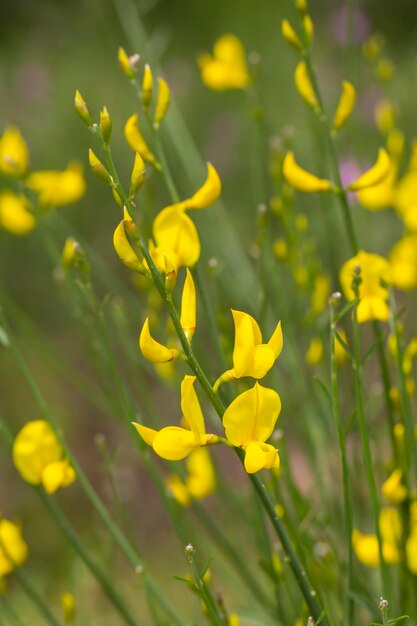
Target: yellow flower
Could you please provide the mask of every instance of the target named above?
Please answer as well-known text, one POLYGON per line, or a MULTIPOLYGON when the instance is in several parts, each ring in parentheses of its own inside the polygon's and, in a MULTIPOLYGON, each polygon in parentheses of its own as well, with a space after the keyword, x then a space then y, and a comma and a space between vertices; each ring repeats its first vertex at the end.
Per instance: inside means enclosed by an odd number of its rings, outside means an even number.
POLYGON ((330 282, 328 277, 324 274, 317 274, 314 280, 313 291, 311 297, 311 305, 312 311, 315 315, 319 315, 327 306, 330 290, 330 282))
POLYGON ((360 268, 360 274, 361 282, 359 285, 359 304, 357 308, 357 319, 360 324, 369 320, 378 319, 383 321, 387 321, 389 317, 389 309, 387 304, 388 292, 386 288, 381 285, 381 279, 389 284, 391 276, 391 269, 388 261, 381 256, 360 251, 357 255, 345 263, 342 267, 340 273, 340 281, 345 294, 348 300, 352 300, 356 297, 352 287, 352 283, 356 268, 360 268))
POLYGON ((124 132, 126 140, 129 146, 135 153, 139 153, 143 159, 158 170, 160 170, 161 166, 154 155, 149 148, 139 128, 138 119, 138 114, 132 114, 127 121, 124 128, 124 132))
POLYGON ((139 337, 139 347, 144 357, 149 361, 155 364, 166 363, 179 358, 181 353, 176 349, 167 347, 153 339, 150 333, 149 324, 149 318, 146 318, 139 337))
POLYGON ((26 561, 28 554, 28 548, 22 536, 20 527, 7 519, 0 518, 0 583, 3 576, 10 573, 16 565, 18 566, 22 564, 26 561))
POLYGON ((156 104, 154 118, 154 126, 155 128, 159 127, 160 123, 164 118, 168 110, 170 102, 171 96, 169 87, 165 80, 161 78, 158 78, 158 91, 156 104))
POLYGON ((202 499, 214 492, 216 485, 215 474, 208 450, 204 448, 196 448, 190 453, 186 459, 186 466, 187 474, 184 482, 176 475, 172 475, 168 477, 167 484, 175 500, 184 506, 188 506, 192 498, 197 499, 202 499))
POLYGON ((322 360, 323 356, 323 343, 320 338, 314 337, 311 341, 305 357, 306 362, 311 365, 315 365, 319 364, 322 360))
POLYGON ((47 170, 34 172, 28 175, 25 181, 28 188, 38 193, 40 206, 45 209, 77 202, 84 194, 86 189, 85 180, 81 169, 78 164, 71 164, 63 171, 47 170))
POLYGON ((160 271, 164 271, 165 266, 164 255, 166 255, 176 270, 182 266, 191 267, 198 261, 200 254, 200 242, 197 230, 193 222, 187 214, 185 210, 200 209, 205 208, 217 200, 221 192, 221 181, 214 167, 208 162, 206 179, 203 184, 190 198, 165 208, 158 214, 153 223, 153 234, 156 245, 150 244, 149 249, 154 262, 160 271))
POLYGON ((227 439, 233 446, 242 448, 245 452, 244 466, 248 473, 254 473, 264 468, 269 469, 279 467, 280 463, 278 452, 273 446, 265 442, 272 434, 281 409, 281 401, 279 395, 273 390, 262 386, 256 381, 254 387, 240 394, 229 406, 224 413, 223 422, 227 439))
POLYGON ((351 114, 355 104, 356 98, 356 92, 354 87, 349 81, 344 81, 342 84, 342 92, 335 114, 333 122, 333 129, 338 130, 344 126, 349 118, 351 114))
POLYGON ((71 485, 76 480, 76 475, 68 460, 64 456, 63 449, 50 425, 45 420, 36 420, 27 423, 19 432, 15 439, 12 452, 13 456, 13 461, 18 471, 24 480, 33 485, 42 485, 48 493, 52 494, 59 488, 71 485))
POLYGON ((183 414, 184 420, 188 428, 184 428, 176 426, 169 426, 157 431, 137 423, 133 423, 138 433, 147 444, 151 446, 156 454, 165 459, 173 461, 183 459, 189 455, 192 451, 202 446, 213 443, 217 443, 218 439, 215 435, 206 434, 204 420, 199 401, 194 388, 194 384, 196 376, 184 376, 181 386, 181 407, 183 414))
POLYGON ((134 271, 138 271, 142 269, 142 265, 137 256, 127 237, 125 227, 127 220, 123 219, 115 229, 113 237, 113 244, 116 252, 119 258, 125 266, 134 271))
POLYGON ((232 314, 235 328, 235 338, 233 354, 233 368, 225 372, 219 377, 214 386, 216 391, 221 383, 246 376, 250 376, 257 379, 263 378, 270 369, 282 351, 283 341, 281 322, 278 323, 270 339, 266 344, 262 343, 262 335, 259 326, 254 318, 249 314, 239 311, 232 310, 232 314))
POLYGON ((60 601, 61 599, 61 605, 65 624, 72 624, 75 618, 76 612, 76 606, 75 599, 72 593, 66 592, 61 595, 60 601))
MULTIPOLYGON (((335 354, 336 364, 339 366, 346 362, 348 358, 348 355, 340 342, 336 336, 335 341, 335 354)), ((346 333, 343 329, 338 329, 338 334, 345 343, 348 346, 348 341, 346 333)))
POLYGON ((328 180, 319 178, 300 167, 295 160, 293 152, 288 152, 284 158, 283 167, 283 174, 288 183, 297 190, 306 193, 311 193, 327 191, 334 188, 333 184, 328 180))
POLYGON ((197 60, 200 70, 203 83, 209 88, 216 91, 221 91, 231 89, 244 89, 248 87, 251 82, 247 67, 245 51, 241 42, 235 35, 229 34, 225 34, 216 41, 213 47, 213 55, 206 53, 200 54, 197 60))
POLYGON ((300 61, 297 66, 295 71, 294 78, 295 84, 297 89, 299 93, 303 99, 311 108, 315 109, 317 106, 317 99, 312 85, 309 76, 307 68, 305 61, 300 61))
MULTIPOLYGON (((386 507, 381 509, 379 519, 379 525, 382 541, 382 547, 384 559, 388 564, 397 564, 400 560, 399 547, 403 530, 400 515, 397 509, 386 507)), ((359 530, 355 529, 352 534, 352 544, 358 560, 368 567, 378 567, 380 562, 378 541, 375 534, 363 534, 359 530)))
POLYGON ((24 196, 18 195, 9 190, 5 190, 0 193, 0 227, 16 235, 22 236, 27 234, 33 230, 36 226, 36 221, 33 215, 28 209, 29 204, 27 200, 24 196))
POLYGON ((413 529, 407 539, 405 547, 407 563, 409 569, 411 573, 415 576, 417 575, 417 529, 413 529))
POLYGON ((281 33, 283 37, 291 46, 297 50, 301 50, 302 46, 301 42, 297 34, 292 26, 288 20, 284 19, 281 23, 281 33))
POLYGON ((417 286, 417 234, 414 234, 405 236, 394 245, 389 254, 389 261, 391 265, 392 275, 392 284, 400 289, 407 290, 412 289, 417 286))
POLYGON ((398 504, 405 500, 407 496, 407 490, 405 486, 401 483, 402 475, 402 469, 396 468, 391 474, 388 479, 384 482, 381 488, 381 492, 384 498, 391 504, 398 504))
POLYGON ((363 189, 377 185, 383 181, 387 177, 391 170, 391 163, 390 158, 387 152, 384 148, 380 148, 377 159, 374 165, 365 172, 354 181, 348 185, 347 189, 351 191, 359 191, 363 189))
POLYGON ((12 126, 10 126, 5 129, 0 141, 0 173, 9 176, 22 176, 26 171, 28 166, 29 154, 27 145, 18 129, 12 126))

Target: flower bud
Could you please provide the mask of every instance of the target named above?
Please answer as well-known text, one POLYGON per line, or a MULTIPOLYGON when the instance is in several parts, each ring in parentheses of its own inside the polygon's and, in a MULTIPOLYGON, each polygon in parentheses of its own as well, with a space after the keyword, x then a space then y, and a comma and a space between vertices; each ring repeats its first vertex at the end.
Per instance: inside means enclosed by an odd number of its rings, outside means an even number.
POLYGON ((153 77, 152 72, 150 66, 146 63, 144 70, 144 74, 142 84, 142 92, 141 99, 144 110, 147 112, 152 101, 153 91, 153 77))
POLYGON ((286 42, 298 51, 302 48, 300 40, 298 36, 291 25, 287 19, 283 19, 281 23, 281 31, 282 35, 286 42))
POLYGON ((112 121, 109 113, 107 107, 103 107, 102 111, 100 113, 100 118, 99 122, 100 132, 103 139, 107 146, 110 142, 111 135, 112 129, 112 121))
POLYGON ((76 90, 74 102, 76 112, 85 124, 89 127, 92 125, 92 118, 88 107, 79 90, 76 90))
POLYGON ((163 363, 178 359, 180 356, 180 352, 174 348, 171 349, 153 339, 150 333, 149 324, 149 318, 146 319, 142 329, 139 340, 139 346, 144 357, 149 361, 153 363, 163 363))
POLYGON ((334 189, 333 184, 328 180, 319 178, 300 167, 296 162, 292 152, 288 152, 284 160, 283 167, 283 174, 288 183, 297 190, 306 193, 322 192, 334 189))
POLYGON ((74 239, 74 238, 70 237, 66 239, 61 255, 61 263, 63 266, 68 268, 75 265, 77 258, 83 255, 83 251, 79 243, 74 239))
POLYGON ((194 282, 190 271, 187 267, 185 281, 182 295, 181 308, 181 314, 180 321, 188 342, 190 342, 194 334, 196 326, 196 294, 194 282))
POLYGON ((117 255, 125 266, 134 271, 142 271, 142 266, 126 235, 125 228, 125 222, 123 219, 115 230, 113 237, 113 244, 117 255))
POLYGON ((145 180, 146 172, 143 159, 139 153, 140 152, 136 152, 134 164, 131 176, 131 180, 129 194, 132 197, 138 193, 142 186, 145 180))
POLYGON ((74 620, 76 613, 76 607, 74 595, 68 592, 61 595, 61 605, 65 624, 72 624, 74 620))
POLYGON ((158 170, 161 170, 161 166, 147 145, 139 128, 138 121, 138 114, 133 114, 127 121, 125 125, 124 132, 127 143, 134 152, 139 152, 144 161, 150 164, 158 170))
POLYGON ((310 80, 306 64, 304 61, 300 61, 297 66, 295 71, 294 78, 296 87, 299 93, 303 99, 309 106, 315 110, 318 105, 315 93, 310 80))
POLYGON ((127 54, 124 49, 120 47, 118 51, 118 57, 119 65, 123 73, 130 79, 134 79, 136 69, 136 65, 139 60, 139 55, 134 55, 130 57, 127 54))
POLYGON ((164 254, 165 266, 165 286, 167 293, 171 294, 173 291, 176 283, 177 277, 177 272, 175 267, 170 260, 166 254, 164 254))
POLYGON ((100 179, 107 183, 111 186, 113 181, 111 176, 105 167, 95 154, 92 149, 89 149, 89 162, 92 172, 100 179))
POLYGON ((356 96, 356 92, 354 87, 349 81, 344 81, 342 85, 342 92, 335 114, 333 122, 333 130, 338 130, 345 125, 351 114, 355 104, 356 96))
POLYGON ((314 26, 313 22, 311 18, 308 14, 306 14, 303 19, 303 25, 307 40, 309 45, 312 43, 314 34, 314 26))
POLYGON ((154 127, 157 128, 159 127, 160 123, 166 115, 170 102, 171 95, 169 87, 165 80, 159 77, 158 80, 158 92, 155 111, 154 120, 154 127))

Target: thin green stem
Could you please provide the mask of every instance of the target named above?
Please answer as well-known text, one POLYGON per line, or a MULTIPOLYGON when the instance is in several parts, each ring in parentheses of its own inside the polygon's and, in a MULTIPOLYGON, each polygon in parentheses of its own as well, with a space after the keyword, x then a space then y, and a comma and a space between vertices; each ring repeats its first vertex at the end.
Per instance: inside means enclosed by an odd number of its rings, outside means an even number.
POLYGON ((209 618, 213 626, 226 626, 225 622, 222 618, 215 600, 212 595, 210 590, 201 576, 197 569, 194 557, 194 547, 190 544, 186 546, 185 551, 186 556, 197 593, 201 598, 205 606, 209 618))
POLYGON ((336 325, 334 319, 334 309, 335 303, 330 301, 330 330, 331 352, 331 391, 333 415, 336 422, 341 459, 343 489, 344 501, 344 519, 347 554, 347 565, 348 569, 347 576, 346 601, 348 625, 352 626, 354 617, 354 602, 352 594, 353 590, 353 548, 352 544, 353 516, 349 472, 346 450, 346 440, 344 427, 341 414, 340 405, 337 364, 335 347, 336 345, 336 325))
POLYGON ((46 622, 52 626, 61 626, 60 622, 55 617, 40 595, 37 593, 24 569, 17 566, 14 570, 14 574, 23 590, 36 607, 38 611, 44 618, 46 622))
POLYGON ((14 608, 4 593, 0 591, 0 607, 2 610, 2 614, 6 614, 10 618, 9 621, 15 626, 26 626, 14 609, 14 608))

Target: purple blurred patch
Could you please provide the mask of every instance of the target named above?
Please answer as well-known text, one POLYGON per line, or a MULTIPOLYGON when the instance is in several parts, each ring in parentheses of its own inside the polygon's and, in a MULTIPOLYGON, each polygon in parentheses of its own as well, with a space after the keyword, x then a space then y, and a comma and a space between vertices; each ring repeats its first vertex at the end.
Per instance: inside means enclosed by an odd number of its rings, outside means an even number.
POLYGON ((336 43, 343 47, 350 43, 355 45, 360 44, 367 38, 370 32, 370 23, 368 18, 362 9, 358 8, 352 10, 345 6, 340 6, 331 13, 330 18, 330 29, 332 37, 336 43))

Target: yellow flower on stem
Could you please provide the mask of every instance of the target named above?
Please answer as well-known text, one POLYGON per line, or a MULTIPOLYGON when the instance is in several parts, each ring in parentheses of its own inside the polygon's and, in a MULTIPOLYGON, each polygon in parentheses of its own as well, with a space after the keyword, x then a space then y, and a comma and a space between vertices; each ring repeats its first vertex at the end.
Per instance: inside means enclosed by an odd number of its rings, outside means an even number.
MULTIPOLYGON (((400 556, 399 547, 403 531, 400 514, 397 509, 386 507, 381 509, 379 517, 379 528, 381 533, 383 554, 385 562, 389 564, 396 564, 400 562, 400 556)), ((369 567, 378 567, 380 563, 379 546, 376 534, 363 534, 360 530, 354 529, 352 535, 352 544, 357 557, 360 562, 369 567)))
POLYGON ((356 91, 354 87, 350 82, 344 81, 342 84, 342 92, 335 114, 333 122, 333 129, 334 131, 338 130, 344 126, 348 120, 353 110, 355 104, 356 98, 356 91))
POLYGON ((0 173, 7 176, 20 177, 26 172, 28 166, 29 156, 28 147, 19 130, 12 126, 10 126, 5 129, 0 141, 0 173))
POLYGON ((0 191, 0 227, 15 235, 23 236, 31 232, 36 226, 36 221, 32 213, 28 210, 29 204, 26 198, 9 190, 0 191))
POLYGON ((48 494, 52 494, 59 488, 71 485, 76 479, 75 471, 65 457, 62 447, 50 425, 45 420, 36 420, 27 423, 18 433, 15 439, 12 452, 14 465, 24 480, 33 485, 42 485, 48 494))
POLYGON ((288 152, 284 158, 283 167, 283 175, 288 183, 297 190, 306 193, 311 193, 322 192, 335 189, 331 181, 317 177, 299 166, 296 161, 293 152, 288 152))
POLYGON ((180 352, 174 348, 169 348, 158 342, 151 336, 149 326, 149 318, 146 318, 139 337, 139 347, 144 357, 149 361, 155 364, 162 363, 166 363, 180 358, 180 352))
POLYGON ((190 376, 186 375, 183 380, 181 386, 181 407, 183 414, 184 420, 188 428, 184 428, 177 426, 171 426, 165 427, 158 431, 137 423, 133 423, 137 431, 144 441, 153 448, 154 452, 162 458, 173 461, 180 460, 186 458, 191 452, 200 447, 218 442, 218 438, 214 435, 205 433, 205 428, 204 419, 196 392, 194 388, 195 376, 190 376))
POLYGON ((25 180, 27 187, 36 192, 39 196, 39 203, 41 207, 45 209, 77 202, 85 194, 86 186, 81 167, 77 164, 71 164, 63 171, 47 170, 30 173, 25 180))
POLYGON ((124 128, 124 132, 126 140, 129 146, 135 153, 139 153, 143 159, 158 170, 161 170, 161 166, 155 156, 151 151, 148 146, 139 128, 138 118, 138 114, 132 114, 127 121, 124 128))
POLYGON ((28 554, 28 548, 22 536, 20 527, 16 524, 4 518, 0 518, 0 583, 3 576, 9 574, 15 568, 13 567, 21 565, 26 561, 28 554))
POLYGON ((361 323, 371 320, 377 319, 386 322, 389 318, 389 310, 387 302, 389 296, 388 291, 380 282, 390 283, 391 277, 391 270, 390 265, 386 259, 379 255, 359 251, 358 254, 346 262, 342 267, 340 273, 340 280, 344 293, 348 300, 354 300, 355 294, 352 285, 357 268, 360 268, 359 301, 357 309, 357 321, 361 323))
POLYGON ((387 152, 384 148, 380 148, 377 159, 374 165, 365 172, 354 181, 348 185, 347 190, 352 191, 359 191, 363 189, 377 185, 383 181, 389 174, 391 170, 391 163, 390 158, 387 152))
POLYGON ((270 339, 266 344, 262 343, 262 335, 259 326, 254 318, 250 315, 244 312, 232 310, 232 314, 235 328, 235 338, 233 354, 233 368, 223 373, 218 379, 214 385, 214 389, 216 392, 221 383, 248 376, 258 379, 263 378, 270 369, 282 351, 283 341, 281 322, 278 323, 270 339))
POLYGON ((316 109, 318 105, 316 96, 312 85, 310 79, 305 61, 300 61, 297 66, 295 71, 294 78, 295 84, 298 91, 301 96, 308 106, 309 106, 313 109, 316 109))
POLYGON ((229 405, 224 414, 223 421, 226 437, 233 446, 242 448, 245 452, 244 466, 248 473, 254 473, 264 468, 268 469, 280 467, 280 460, 277 449, 265 442, 272 434, 281 409, 281 401, 279 395, 273 390, 262 386, 256 381, 254 387, 242 393, 229 405))
POLYGON ((193 222, 187 214, 185 210, 197 210, 205 208, 214 203, 221 194, 221 180, 213 165, 207 162, 207 174, 205 182, 190 198, 165 208, 156 216, 153 225, 153 235, 156 245, 150 245, 149 247, 152 258, 160 271, 164 271, 165 264, 164 255, 168 257, 176 270, 182 266, 191 267, 198 261, 200 254, 200 242, 197 230, 193 222))
POLYGON ((158 80, 158 91, 156 104, 155 108, 154 119, 154 127, 158 128, 161 122, 164 118, 168 110, 170 102, 171 96, 170 90, 168 85, 165 80, 159 77, 158 80))
POLYGON ((230 89, 246 89, 249 85, 251 81, 247 66, 245 51, 241 42, 235 35, 229 34, 225 34, 216 41, 213 47, 213 55, 206 53, 202 53, 197 59, 200 70, 203 83, 209 88, 216 91, 222 91, 230 89))

